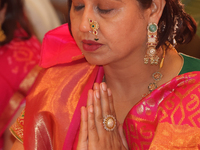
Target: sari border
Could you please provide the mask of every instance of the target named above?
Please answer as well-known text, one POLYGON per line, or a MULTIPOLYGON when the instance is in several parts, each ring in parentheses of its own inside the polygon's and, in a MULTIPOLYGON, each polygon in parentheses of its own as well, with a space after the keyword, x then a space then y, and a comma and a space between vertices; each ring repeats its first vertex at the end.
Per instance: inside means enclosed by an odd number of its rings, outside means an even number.
POLYGON ((23 139, 18 136, 12 128, 9 129, 12 135, 22 144, 23 144, 23 139))

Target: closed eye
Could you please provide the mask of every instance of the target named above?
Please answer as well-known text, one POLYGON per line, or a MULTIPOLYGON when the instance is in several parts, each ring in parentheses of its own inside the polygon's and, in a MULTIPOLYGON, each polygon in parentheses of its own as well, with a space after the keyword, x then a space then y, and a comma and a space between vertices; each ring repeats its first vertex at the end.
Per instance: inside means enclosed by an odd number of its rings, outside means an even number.
POLYGON ((107 14, 111 12, 111 11, 115 9, 102 9, 98 8, 99 13, 103 14, 107 14))
POLYGON ((78 5, 80 6, 74 6, 74 10, 77 11, 81 10, 82 9, 86 6, 83 5, 78 5))

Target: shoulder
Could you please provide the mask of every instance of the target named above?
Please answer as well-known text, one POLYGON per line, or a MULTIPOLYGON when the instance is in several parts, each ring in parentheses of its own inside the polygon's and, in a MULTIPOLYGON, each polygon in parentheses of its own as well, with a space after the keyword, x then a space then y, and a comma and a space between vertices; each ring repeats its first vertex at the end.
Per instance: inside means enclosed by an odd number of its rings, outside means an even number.
POLYGON ((12 87, 18 87, 19 85, 25 78, 29 73, 32 75, 28 76, 33 79, 32 73, 36 74, 35 73, 35 69, 38 63, 39 63, 40 55, 40 48, 41 48, 40 44, 35 37, 31 37, 31 38, 27 40, 23 40, 18 38, 13 39, 11 42, 5 45, 0 48, 0 74, 0 78, 5 81, 9 86, 12 85, 12 87))
POLYGON ((47 94, 51 95, 52 91, 56 92, 57 91, 62 90, 65 86, 74 84, 78 84, 78 83, 81 79, 87 75, 91 74, 95 68, 97 66, 91 65, 84 59, 82 59, 80 60, 74 61, 70 63, 67 63, 53 66, 46 69, 42 69, 39 74, 29 95, 29 96, 32 95, 31 97, 38 94, 38 93, 34 91, 46 91, 46 95, 47 94), (56 91, 54 90, 57 89, 56 91))
POLYGON ((40 58, 41 45, 40 43, 35 36, 33 36, 28 39, 22 39, 18 37, 16 37, 11 41, 8 43, 4 45, 0 48, 0 53, 1 59, 2 61, 2 58, 10 57, 13 58, 13 61, 17 61, 21 63, 25 62, 36 61, 38 62, 40 58))

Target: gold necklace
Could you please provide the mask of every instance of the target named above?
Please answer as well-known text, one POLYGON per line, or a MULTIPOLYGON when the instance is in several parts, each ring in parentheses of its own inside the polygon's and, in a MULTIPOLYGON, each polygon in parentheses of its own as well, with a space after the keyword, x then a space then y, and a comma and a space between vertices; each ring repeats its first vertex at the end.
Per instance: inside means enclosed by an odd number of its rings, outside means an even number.
POLYGON ((163 45, 163 51, 164 49, 163 54, 163 56, 160 63, 159 70, 159 71, 157 71, 152 74, 153 82, 148 85, 148 88, 149 92, 145 94, 142 95, 142 97, 144 97, 151 93, 153 91, 157 88, 157 82, 159 82, 162 78, 163 76, 161 72, 160 71, 161 69, 163 66, 164 61, 165 57, 165 48, 163 45))
MULTIPOLYGON (((152 77, 154 81, 148 85, 148 88, 149 92, 145 94, 142 95, 142 97, 144 97, 151 93, 153 91, 157 88, 157 82, 161 80, 163 76, 161 72, 160 71, 163 66, 164 61, 166 53, 165 52, 165 48, 163 45, 163 55, 160 63, 159 70, 159 71, 154 72, 152 75, 152 77)), ((102 82, 106 82, 105 76, 104 74, 102 81, 102 82)))

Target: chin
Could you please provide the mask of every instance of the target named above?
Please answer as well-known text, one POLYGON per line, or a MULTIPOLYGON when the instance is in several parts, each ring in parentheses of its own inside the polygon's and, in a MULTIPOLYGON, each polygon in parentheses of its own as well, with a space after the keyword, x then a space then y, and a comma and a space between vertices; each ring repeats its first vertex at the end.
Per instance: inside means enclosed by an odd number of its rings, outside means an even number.
POLYGON ((101 60, 93 58, 88 58, 86 57, 87 62, 92 65, 102 65, 100 66, 105 65, 107 64, 105 59, 101 59, 103 58, 99 59, 101 60))

